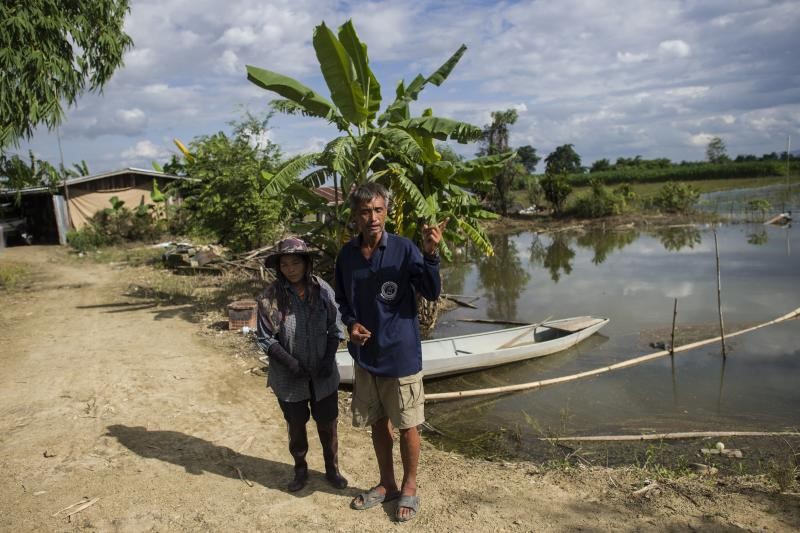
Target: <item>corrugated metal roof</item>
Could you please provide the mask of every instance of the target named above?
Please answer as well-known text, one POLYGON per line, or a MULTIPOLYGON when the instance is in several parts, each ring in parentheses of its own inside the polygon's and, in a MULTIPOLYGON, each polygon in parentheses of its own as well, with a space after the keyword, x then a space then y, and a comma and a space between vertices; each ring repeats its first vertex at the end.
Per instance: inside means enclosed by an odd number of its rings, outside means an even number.
MULTIPOLYGON (((177 180, 186 180, 193 181, 192 178, 183 177, 152 170, 129 167, 123 169, 85 176, 70 178, 65 181, 67 186, 96 180, 123 174, 133 174, 177 180)), ((31 187, 22 189, 18 192, 22 194, 31 194, 46 193, 50 191, 47 187, 31 187)), ((0 195, 17 195, 17 189, 0 189, 0 195)), ((58 189, 63 188, 64 182, 57 184, 58 189)))
POLYGON ((67 179, 66 184, 71 185, 124 174, 130 174, 130 173, 155 177, 160 177, 170 179, 187 180, 188 178, 151 170, 128 167, 128 168, 92 175, 77 177, 67 179))

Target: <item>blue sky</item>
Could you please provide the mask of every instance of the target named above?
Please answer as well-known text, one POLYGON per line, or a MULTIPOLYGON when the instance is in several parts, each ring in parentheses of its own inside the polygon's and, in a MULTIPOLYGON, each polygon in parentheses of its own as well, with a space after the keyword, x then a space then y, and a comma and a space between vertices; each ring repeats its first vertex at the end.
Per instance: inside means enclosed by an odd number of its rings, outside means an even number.
MULTIPOLYGON (((258 114, 274 96, 246 81, 246 63, 292 76, 327 96, 311 43, 313 28, 323 20, 334 29, 350 17, 369 48, 370 61, 388 101, 398 80, 431 73, 464 42, 469 49, 445 85, 425 88, 416 110, 431 106, 436 114, 485 125, 492 111, 516 107, 520 118, 511 131, 512 146, 532 144, 543 157, 560 144, 573 143, 585 166, 602 157, 666 157, 676 160, 702 160, 710 136, 722 137, 730 154, 781 152, 790 134, 794 150, 800 144, 800 3, 796 1, 738 0, 569 0, 502 2, 457 1, 373 2, 305 0, 270 1, 266 0, 132 0, 126 27, 136 46, 102 94, 85 95, 71 110, 60 130, 65 164, 86 160, 93 173, 131 166, 149 168, 152 160, 164 162, 176 151, 171 139, 191 140, 195 136, 229 130, 227 123, 241 116, 243 108, 258 114)), ((318 119, 278 116, 271 121, 270 138, 290 154, 320 148, 335 132, 318 119)), ((40 158, 59 163, 56 133, 41 129, 17 150, 24 153, 31 147, 40 158)), ((474 155, 476 145, 456 146, 463 155, 474 155)))

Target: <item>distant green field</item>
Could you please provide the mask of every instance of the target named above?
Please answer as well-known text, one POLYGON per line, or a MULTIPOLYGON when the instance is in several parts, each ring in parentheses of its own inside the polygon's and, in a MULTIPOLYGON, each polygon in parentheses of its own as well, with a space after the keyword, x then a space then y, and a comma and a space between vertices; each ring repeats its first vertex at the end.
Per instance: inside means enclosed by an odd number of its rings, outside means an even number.
MULTIPOLYGON (((773 177, 741 178, 692 181, 691 185, 702 193, 714 192, 726 190, 738 189, 753 188, 786 183, 786 177, 773 177)), ((659 189, 664 185, 664 182, 652 182, 648 183, 634 183, 630 185, 638 197, 647 197, 654 196, 659 189)), ((588 190, 589 186, 582 186, 573 188, 573 194, 588 190)), ((797 177, 791 177, 791 183, 800 183, 797 177)))

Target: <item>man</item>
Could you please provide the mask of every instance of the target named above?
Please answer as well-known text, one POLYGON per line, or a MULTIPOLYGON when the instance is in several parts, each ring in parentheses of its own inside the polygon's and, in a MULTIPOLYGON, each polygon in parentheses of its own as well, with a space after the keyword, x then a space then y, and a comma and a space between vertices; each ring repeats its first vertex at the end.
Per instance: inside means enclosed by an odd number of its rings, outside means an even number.
POLYGON ((336 298, 343 321, 350 335, 348 348, 354 360, 353 424, 357 426, 371 426, 373 443, 380 474, 379 484, 353 499, 351 508, 362 510, 399 498, 396 517, 399 521, 411 520, 419 510, 416 480, 420 443, 417 426, 424 421, 424 399, 420 337, 416 304, 417 292, 430 301, 438 298, 441 288, 438 247, 446 220, 439 225, 423 226, 423 254, 409 239, 388 233, 384 228, 389 206, 389 194, 381 184, 369 183, 357 188, 350 196, 350 206, 359 234, 342 248, 336 260, 336 298), (403 478, 399 489, 395 478, 392 452, 393 444, 392 427, 399 428, 403 478))

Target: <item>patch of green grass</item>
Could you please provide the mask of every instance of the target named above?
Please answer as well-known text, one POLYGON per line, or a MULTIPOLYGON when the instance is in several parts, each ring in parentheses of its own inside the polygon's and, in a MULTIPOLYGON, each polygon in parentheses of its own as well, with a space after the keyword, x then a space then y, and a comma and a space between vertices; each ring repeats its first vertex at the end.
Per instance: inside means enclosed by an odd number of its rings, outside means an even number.
POLYGON ((4 264, 0 264, 0 289, 5 290, 12 290, 17 287, 28 278, 30 273, 27 268, 22 265, 14 263, 6 263, 4 264))

